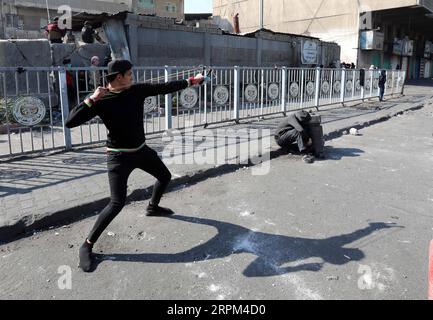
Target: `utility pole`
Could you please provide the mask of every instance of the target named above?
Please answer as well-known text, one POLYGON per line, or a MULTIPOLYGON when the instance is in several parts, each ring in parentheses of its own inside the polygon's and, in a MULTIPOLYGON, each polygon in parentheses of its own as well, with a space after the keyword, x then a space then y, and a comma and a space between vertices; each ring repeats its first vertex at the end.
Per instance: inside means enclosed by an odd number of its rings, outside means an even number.
POLYGON ((356 51, 357 49, 356 58, 356 68, 359 68, 359 63, 361 51, 361 32, 360 28, 361 10, 361 5, 359 0, 357 2, 357 46, 356 51))
POLYGON ((48 23, 52 22, 51 21, 49 10, 48 0, 46 0, 46 5, 47 13, 48 23))
POLYGON ((259 0, 259 29, 263 29, 264 25, 264 0, 259 0))
POLYGON ((6 34, 5 29, 5 25, 6 25, 4 12, 3 8, 4 4, 4 0, 1 0, 0 3, 0 19, 1 21, 0 38, 5 38, 6 34))

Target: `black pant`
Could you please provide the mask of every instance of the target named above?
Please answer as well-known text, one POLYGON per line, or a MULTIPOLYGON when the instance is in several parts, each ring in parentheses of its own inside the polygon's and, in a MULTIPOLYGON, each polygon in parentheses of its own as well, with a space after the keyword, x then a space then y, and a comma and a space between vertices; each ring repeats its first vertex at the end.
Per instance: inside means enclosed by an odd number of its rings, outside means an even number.
POLYGON ((305 131, 302 133, 294 129, 290 130, 289 130, 282 134, 278 135, 275 136, 275 139, 278 145, 283 148, 289 148, 289 149, 294 145, 292 144, 297 144, 298 148, 300 152, 304 152, 308 149, 307 148, 305 144, 308 140, 308 135, 305 131))
POLYGON ((155 205, 158 205, 165 190, 171 179, 171 174, 156 152, 152 149, 145 145, 142 149, 134 153, 113 153, 109 152, 107 156, 107 163, 111 197, 110 202, 103 210, 100 214, 96 222, 87 239, 91 242, 95 243, 104 230, 121 211, 125 204, 127 192, 127 181, 130 174, 133 170, 137 168, 141 169, 155 177, 159 181, 155 182, 151 203, 155 205))
POLYGON ((385 89, 384 85, 383 87, 380 87, 379 100, 382 101, 383 101, 383 100, 385 89))

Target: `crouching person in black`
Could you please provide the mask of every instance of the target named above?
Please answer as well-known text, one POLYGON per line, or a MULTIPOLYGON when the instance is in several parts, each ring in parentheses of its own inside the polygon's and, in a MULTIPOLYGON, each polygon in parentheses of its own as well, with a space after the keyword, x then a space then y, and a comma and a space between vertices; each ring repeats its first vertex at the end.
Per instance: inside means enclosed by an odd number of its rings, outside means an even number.
POLYGON ((202 84, 204 80, 203 76, 198 75, 187 80, 174 81, 161 84, 133 84, 132 65, 128 60, 114 60, 108 64, 107 87, 100 87, 73 110, 67 120, 66 126, 70 128, 78 126, 97 116, 101 118, 108 131, 107 140, 107 160, 108 174, 111 196, 110 202, 101 212, 93 228, 81 248, 79 254, 81 269, 86 272, 91 271, 92 261, 92 250, 94 244, 105 229, 120 212, 125 204, 127 193, 127 181, 129 176, 134 169, 138 168, 154 176, 157 180, 154 186, 152 197, 146 210, 148 216, 166 216, 174 213, 169 209, 160 207, 159 203, 163 194, 171 179, 171 175, 168 169, 154 150, 146 145, 143 118, 144 101, 147 97, 152 96, 171 93, 198 84, 202 84))
POLYGON ((312 137, 310 132, 309 123, 311 119, 311 115, 306 111, 302 110, 291 114, 280 123, 275 133, 275 138, 276 142, 281 148, 291 150, 295 148, 301 153, 304 154, 303 160, 308 163, 314 162, 314 158, 313 153, 314 153, 312 137))

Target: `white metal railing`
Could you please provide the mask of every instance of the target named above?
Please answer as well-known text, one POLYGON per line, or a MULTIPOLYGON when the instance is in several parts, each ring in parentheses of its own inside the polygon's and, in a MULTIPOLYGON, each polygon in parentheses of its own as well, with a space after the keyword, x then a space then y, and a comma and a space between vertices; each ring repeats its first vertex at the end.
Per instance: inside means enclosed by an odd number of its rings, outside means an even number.
MULTIPOLYGON (((213 67, 212 77, 204 86, 193 87, 165 96, 148 97, 144 103, 144 129, 147 134, 163 132, 168 129, 174 129, 218 123, 287 112, 310 107, 319 107, 332 104, 375 98, 379 95, 379 70, 364 70, 364 83, 362 87, 361 70, 350 69, 289 68, 213 67)), ((105 142, 107 134, 105 127, 98 117, 77 128, 67 129, 64 124, 70 109, 92 92, 99 85, 106 86, 103 75, 107 68, 0 68, 0 158, 55 149, 64 149, 68 150, 74 146, 105 142)), ((163 66, 165 67, 133 67, 135 81, 154 83, 185 79, 201 71, 199 68, 163 66)), ((404 71, 394 70, 387 70, 387 79, 385 95, 402 94, 406 75, 404 71)))

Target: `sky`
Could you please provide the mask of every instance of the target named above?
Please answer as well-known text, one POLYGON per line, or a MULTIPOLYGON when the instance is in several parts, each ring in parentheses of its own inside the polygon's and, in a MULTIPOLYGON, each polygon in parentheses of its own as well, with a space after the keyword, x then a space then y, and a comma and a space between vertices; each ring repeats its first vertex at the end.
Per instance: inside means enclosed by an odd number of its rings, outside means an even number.
POLYGON ((185 6, 185 13, 212 13, 212 0, 184 0, 185 6))

